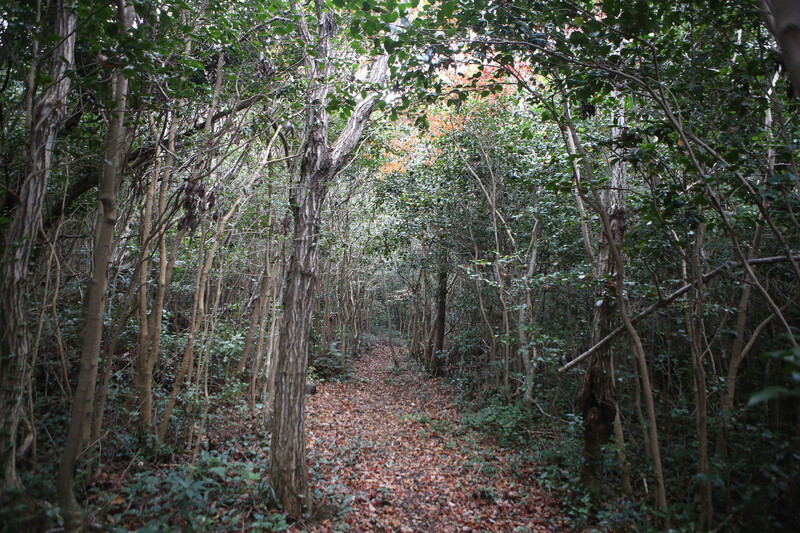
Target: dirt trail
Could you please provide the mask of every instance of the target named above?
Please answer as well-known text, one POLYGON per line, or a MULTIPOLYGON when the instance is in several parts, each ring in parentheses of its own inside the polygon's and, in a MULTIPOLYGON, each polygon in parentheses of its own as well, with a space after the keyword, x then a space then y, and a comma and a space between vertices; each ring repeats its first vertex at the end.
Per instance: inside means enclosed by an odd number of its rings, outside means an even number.
POLYGON ((557 517, 558 509, 536 486, 531 468, 515 460, 515 455, 488 443, 478 435, 460 426, 452 388, 405 365, 401 372, 393 372, 388 346, 377 346, 368 354, 355 362, 355 378, 345 383, 323 384, 307 404, 307 422, 309 454, 315 486, 323 488, 322 497, 340 510, 340 515, 313 526, 312 530, 323 531, 344 521, 355 531, 444 532, 459 531, 563 531, 564 526, 557 517))

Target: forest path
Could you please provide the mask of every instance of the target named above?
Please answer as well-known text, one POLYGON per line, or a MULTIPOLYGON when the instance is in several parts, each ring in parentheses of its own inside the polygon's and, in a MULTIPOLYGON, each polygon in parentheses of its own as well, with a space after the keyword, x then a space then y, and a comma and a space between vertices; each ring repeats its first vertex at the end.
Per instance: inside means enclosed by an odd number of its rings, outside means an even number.
POLYGON ((558 517, 558 507, 537 488, 531 466, 517 460, 514 453, 491 444, 459 423, 454 388, 427 376, 407 362, 405 352, 400 350, 402 371, 394 371, 388 346, 377 345, 355 362, 355 377, 347 382, 323 384, 307 404, 307 435, 313 483, 339 512, 338 517, 315 524, 312 530, 325 531, 345 520, 353 531, 441 532, 472 531, 554 531, 566 529, 558 517))

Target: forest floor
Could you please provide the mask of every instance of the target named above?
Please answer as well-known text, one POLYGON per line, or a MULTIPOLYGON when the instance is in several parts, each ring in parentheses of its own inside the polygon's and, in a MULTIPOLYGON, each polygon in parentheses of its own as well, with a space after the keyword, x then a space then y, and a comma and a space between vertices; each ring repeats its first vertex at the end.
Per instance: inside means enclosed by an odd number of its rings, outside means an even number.
POLYGON ((400 369, 394 369, 388 345, 375 345, 371 351, 354 362, 354 377, 347 381, 322 384, 307 403, 307 434, 312 477, 323 503, 330 502, 337 511, 336 517, 299 527, 316 531, 336 530, 343 526, 355 531, 443 532, 477 531, 562 531, 569 528, 561 519, 557 502, 537 486, 534 466, 526 463, 512 450, 502 448, 462 425, 455 401, 455 387, 429 377, 405 359, 405 352, 400 352, 400 369))
POLYGON ((196 456, 189 450, 176 451, 166 462, 141 460, 139 456, 118 455, 95 472, 87 493, 92 522, 116 531, 262 531, 437 532, 499 531, 506 532, 563 531, 572 529, 560 510, 556 495, 538 487, 537 465, 531 463, 531 455, 505 448, 463 423, 456 404, 457 386, 429 377, 407 358, 405 351, 398 351, 399 368, 394 368, 388 346, 377 344, 353 362, 353 373, 345 379, 318 384, 317 394, 307 396, 307 444, 315 512, 298 520, 269 507, 270 493, 267 470, 269 433, 259 415, 236 403, 217 405, 202 451, 196 456))

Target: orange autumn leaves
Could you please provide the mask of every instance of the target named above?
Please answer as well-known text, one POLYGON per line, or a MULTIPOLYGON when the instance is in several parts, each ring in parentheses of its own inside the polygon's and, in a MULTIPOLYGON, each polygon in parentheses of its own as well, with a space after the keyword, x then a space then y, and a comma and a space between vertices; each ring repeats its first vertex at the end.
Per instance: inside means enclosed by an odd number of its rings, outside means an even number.
MULTIPOLYGON (((379 168, 378 179, 384 180, 388 175, 405 173, 419 163, 430 168, 444 152, 438 141, 447 136, 464 129, 470 124, 480 123, 483 118, 494 115, 498 110, 506 106, 508 97, 518 91, 514 79, 532 80, 533 74, 526 64, 518 64, 513 67, 503 67, 513 76, 505 78, 497 67, 485 65, 474 88, 479 90, 497 88, 499 84, 502 88, 478 99, 473 97, 464 102, 460 101, 456 89, 446 101, 458 102, 456 106, 447 105, 426 109, 425 116, 428 126, 427 130, 421 131, 411 125, 412 119, 404 117, 395 131, 384 154, 385 160, 379 168)), ((477 72, 477 65, 463 67, 462 72, 442 72, 441 77, 454 87, 467 76, 477 72)))

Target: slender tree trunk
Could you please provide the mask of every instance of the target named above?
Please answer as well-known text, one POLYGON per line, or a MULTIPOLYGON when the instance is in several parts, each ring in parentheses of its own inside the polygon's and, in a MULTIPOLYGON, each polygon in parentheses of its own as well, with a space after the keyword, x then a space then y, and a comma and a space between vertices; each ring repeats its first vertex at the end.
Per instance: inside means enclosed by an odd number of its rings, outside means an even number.
MULTIPOLYGON (((271 139, 257 168, 252 171, 249 179, 226 213, 219 219, 211 246, 199 271, 195 291, 192 324, 187 341, 178 375, 173 387, 159 426, 158 435, 159 442, 163 442, 165 437, 171 415, 187 372, 191 380, 194 343, 205 316, 205 308, 206 286, 216 253, 220 246, 227 223, 238 210, 247 197, 250 186, 259 178, 270 161, 269 156, 273 144, 278 135, 279 128, 271 139)), ((222 80, 222 68, 224 64, 224 56, 220 53, 217 63, 215 87, 211 105, 204 128, 205 134, 210 135, 214 111, 218 104, 222 80)), ((205 225, 201 242, 205 244, 205 225)), ((237 164, 241 164, 242 160, 241 155, 237 164)), ((203 258, 203 251, 199 256, 203 258)))
MULTIPOLYGON (((647 360, 641 339, 632 322, 625 297, 624 280, 624 264, 621 247, 625 226, 625 216, 624 203, 616 208, 612 205, 614 194, 623 194, 624 188, 614 184, 615 179, 624 179, 624 169, 617 174, 612 168, 611 200, 608 208, 596 189, 590 188, 595 201, 589 201, 601 220, 604 238, 608 243, 606 247, 610 255, 616 291, 616 305, 629 337, 640 368, 642 387, 645 397, 647 413, 648 427, 656 486, 655 495, 656 505, 663 510, 667 509, 666 496, 655 412, 655 404, 649 376, 647 360)), ((593 172, 589 155, 579 141, 567 107, 565 106, 565 120, 569 136, 583 164, 583 170, 591 185, 593 172)), ((611 430, 616 412, 616 404, 612 403, 609 421, 598 427, 598 433, 606 431, 606 423, 608 424, 606 440, 610 437, 611 430)), ((609 373, 608 379, 613 395, 613 382, 609 373)), ((603 263, 603 257, 598 262, 603 263)), ((587 425, 587 431, 592 429, 587 425)))
MULTIPOLYGON (((530 408, 533 401, 533 393, 537 354, 536 344, 529 343, 526 325, 527 318, 531 328, 534 326, 532 292, 530 288, 532 279, 537 267, 538 251, 537 241, 539 221, 535 215, 528 252, 528 267, 525 275, 522 280, 524 285, 523 293, 525 298, 524 304, 520 304, 517 321, 519 342, 519 347, 522 357, 523 366, 525 374, 525 399, 527 407, 530 408)), ((538 196, 535 191, 534 200, 534 209, 538 208, 538 196)))
POLYGON ((158 428, 157 438, 160 443, 164 442, 170 418, 187 373, 191 376, 190 364, 193 354, 195 340, 200 328, 205 310, 205 287, 214 257, 215 245, 206 257, 205 255, 206 227, 203 221, 201 231, 199 256, 200 262, 196 277, 194 298, 190 330, 183 353, 180 366, 178 371, 167 403, 158 428))
POLYGON ((447 270, 443 263, 438 273, 438 281, 436 307, 437 312, 436 321, 436 329, 434 345, 429 364, 429 373, 433 376, 439 376, 444 357, 443 352, 446 323, 447 280, 447 270))
MULTIPOLYGON (((252 348, 256 331, 260 322, 263 322, 266 318, 266 313, 268 305, 268 295, 270 283, 270 252, 269 245, 265 255, 265 267, 262 273, 259 289, 258 299, 253 308, 244 347, 239 361, 235 370, 235 375, 240 378, 248 361, 249 354, 252 348)), ((264 331, 262 326, 259 331, 264 331)), ((268 219, 271 218, 271 211, 268 219)))
POLYGON ((156 150, 154 168, 145 194, 144 211, 141 221, 139 240, 139 255, 141 263, 139 273, 138 302, 139 325, 138 338, 138 351, 135 361, 135 385, 139 398, 139 404, 138 415, 140 427, 145 434, 152 434, 152 407, 151 378, 148 367, 149 353, 149 343, 152 333, 148 328, 148 308, 147 287, 150 276, 149 265, 150 234, 151 230, 153 206, 156 194, 158 177, 160 173, 160 165, 161 145, 160 132, 151 113, 149 116, 150 128, 156 143, 156 150))
MULTIPOLYGON (((168 257, 167 253, 166 238, 168 226, 166 218, 167 197, 173 169, 178 123, 178 118, 173 110, 168 113, 169 129, 157 205, 159 226, 158 233, 159 269, 155 292, 146 325, 147 337, 137 356, 136 381, 139 405, 140 424, 145 431, 151 434, 155 434, 155 426, 153 420, 153 372, 160 353, 163 308, 167 290, 170 284, 179 246, 187 230, 187 227, 179 227, 168 257)), ((206 134, 210 131, 211 123, 210 117, 215 109, 215 103, 212 97, 212 105, 203 128, 206 134)), ((188 56, 192 48, 192 39, 185 39, 184 55, 188 56)), ((181 11, 181 21, 184 25, 187 21, 186 11, 181 11)), ((219 92, 219 82, 215 82, 215 95, 219 92)), ((178 99, 176 107, 180 108, 184 100, 178 99)), ((106 394, 103 388, 103 400, 106 394)), ((102 412, 98 415, 102 420, 102 412)), ((102 424, 96 424, 97 429, 102 424)))
MULTIPOLYGON (((140 331, 139 351, 136 361, 136 377, 135 384, 138 392, 140 426, 146 433, 153 434, 155 430, 153 420, 153 399, 152 395, 153 381, 153 372, 160 350, 161 327, 163 308, 167 287, 170 282, 177 254, 177 246, 182 240, 185 229, 179 230, 169 256, 167 255, 166 240, 167 221, 166 220, 166 204, 175 150, 175 141, 178 123, 177 118, 170 114, 167 148, 162 164, 161 181, 156 205, 157 215, 157 222, 160 226, 157 232, 157 244, 159 252, 159 265, 156 289, 148 316, 145 296, 148 270, 143 266, 140 308, 140 322, 143 326, 143 337, 140 331)), ((150 194, 155 202, 156 175, 154 176, 150 194)), ((148 253, 146 249, 141 257, 146 258, 148 253)), ((149 238, 149 234, 142 237, 149 238)))
POLYGON ((349 248, 344 252, 340 262, 339 275, 339 311, 338 315, 340 320, 339 324, 340 338, 340 355, 339 353, 341 367, 344 368, 349 347, 349 335, 350 309, 348 305, 347 290, 348 277, 347 266, 349 262, 349 248))
POLYGON ((693 386, 696 406, 695 419, 698 442, 698 470, 695 482, 695 498, 699 504, 699 511, 696 526, 698 530, 711 529, 713 515, 712 484, 710 474, 708 451, 708 400, 705 368, 703 362, 704 353, 702 343, 704 336, 703 315, 704 311, 703 294, 704 290, 701 253, 704 236, 703 224, 699 224, 695 231, 695 240, 689 273, 693 286, 689 298, 689 312, 687 328, 690 334, 690 344, 693 372, 693 386))
POLYGON ((393 362, 394 368, 399 368, 399 362, 397 357, 393 340, 393 329, 389 295, 387 287, 386 279, 385 266, 382 270, 382 277, 384 293, 384 298, 386 314, 387 318, 388 340, 391 356, 393 362))
POLYGON ((420 267, 416 285, 412 287, 412 314, 410 319, 412 330, 409 347, 409 354, 412 360, 420 361, 421 353, 420 343, 421 331, 420 303, 419 292, 422 285, 423 274, 424 270, 420 267))
MULTIPOLYGON (((120 180, 127 156, 126 144, 125 117, 128 89, 128 79, 120 72, 115 72, 113 79, 113 95, 115 103, 102 156, 103 166, 98 186, 98 203, 96 219, 92 277, 87 288, 83 313, 83 337, 81 345, 80 369, 69 428, 58 473, 58 498, 64 518, 66 532, 81 529, 81 513, 73 492, 75 461, 85 445, 85 440, 91 419, 96 382, 108 282, 108 265, 112 254, 114 230, 117 218, 117 203, 120 180)), ((123 0, 118 0, 117 7, 118 22, 121 30, 127 33, 133 21, 133 8, 123 0)))
POLYGON ((52 51, 48 73, 53 81, 31 105, 28 120, 31 127, 24 180, 18 194, 19 202, 11 222, 5 232, 0 263, 0 406, 0 461, 3 475, 0 491, 0 502, 21 486, 15 463, 17 430, 22 412, 27 368, 31 361, 29 332, 27 321, 29 282, 29 262, 41 222, 41 214, 51 168, 53 151, 59 127, 65 116, 70 85, 69 71, 73 66, 75 41, 76 15, 68 0, 58 0, 55 4, 55 21, 52 33, 60 37, 52 51))
MULTIPOLYGON (((469 171, 476 180, 490 207, 493 232, 495 244, 494 252, 493 270, 498 291, 498 297, 501 307, 504 336, 503 347, 503 388, 506 398, 510 400, 511 392, 510 381, 511 349, 512 349, 510 316, 507 298, 509 276, 499 258, 503 255, 501 251, 500 232, 499 222, 502 222, 505 227, 513 252, 516 253, 516 244, 505 220, 497 206, 497 180, 488 156, 480 141, 478 145, 484 158, 491 180, 491 187, 486 187, 481 178, 463 154, 461 158, 469 171)), ((477 249, 477 244, 473 238, 473 244, 477 249)))
MULTIPOLYGON (((321 335, 322 341, 322 348, 326 351, 330 349, 330 332, 331 320, 330 316, 331 312, 331 290, 327 290, 325 293, 324 306, 323 305, 321 335)), ((324 276, 324 283, 329 286, 331 278, 332 263, 328 260, 324 276)))
POLYGON ((205 430, 210 404, 210 397, 208 387, 208 377, 211 360, 211 350, 218 318, 218 312, 221 293, 221 287, 224 276, 221 268, 217 281, 211 316, 210 332, 205 339, 205 344, 204 355, 199 364, 196 391, 198 398, 202 392, 203 401, 204 401, 200 422, 192 454, 192 463, 196 458, 205 434, 205 430), (200 389, 202 383, 202 391, 200 389))
POLYGON ((633 495, 633 489, 630 477, 630 469, 626 454, 626 449, 619 407, 617 404, 614 426, 614 431, 618 448, 617 457, 621 470, 621 489, 623 493, 628 496, 633 495))
POLYGON ((268 381, 271 367, 271 355, 274 344, 274 335, 277 318, 277 305, 280 300, 278 285, 278 277, 271 272, 272 240, 267 245, 267 256, 264 274, 270 283, 262 303, 264 307, 259 327, 259 337, 256 349, 256 353, 249 384, 250 402, 250 410, 254 411, 259 386, 264 381, 268 381), (268 318, 270 319, 270 330, 266 364, 267 378, 264 380, 260 379, 264 349, 266 327, 268 318))
MULTIPOLYGON (((265 357, 264 385, 262 395, 264 399, 265 403, 264 415, 265 423, 269 422, 268 417, 272 412, 272 408, 274 404, 275 378, 276 372, 275 356, 278 343, 279 331, 277 327, 280 315, 279 304, 282 300, 283 296, 283 286, 279 287, 277 285, 273 288, 274 292, 269 336, 269 340, 265 357)), ((252 380, 251 385, 254 395, 256 382, 252 380)))

